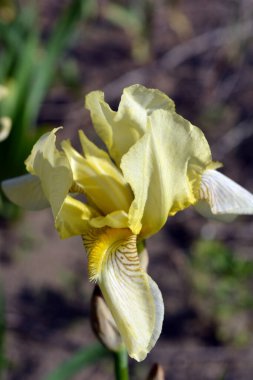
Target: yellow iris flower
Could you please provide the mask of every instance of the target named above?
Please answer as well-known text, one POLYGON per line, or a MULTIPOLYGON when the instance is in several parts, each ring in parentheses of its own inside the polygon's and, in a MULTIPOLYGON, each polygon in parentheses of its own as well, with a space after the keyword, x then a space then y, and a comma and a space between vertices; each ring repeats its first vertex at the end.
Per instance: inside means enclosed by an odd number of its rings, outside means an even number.
POLYGON ((138 361, 143 360, 156 342, 160 334, 163 320, 164 308, 161 294, 157 285, 141 267, 137 249, 137 242, 149 237, 161 229, 169 217, 191 205, 195 205, 202 213, 209 215, 230 214, 253 214, 253 196, 248 192, 216 170, 221 164, 213 163, 209 146, 202 131, 176 113, 173 101, 160 91, 146 88, 140 85, 133 85, 124 90, 117 112, 112 110, 105 101, 103 93, 98 91, 90 93, 86 98, 86 106, 90 111, 95 130, 106 146, 108 153, 96 146, 80 130, 81 154, 76 151, 68 140, 62 141, 60 151, 55 146, 57 128, 43 135, 35 145, 26 162, 26 168, 30 174, 3 182, 2 186, 5 193, 13 202, 30 209, 37 209, 51 206, 55 221, 55 225, 62 239, 81 234, 88 256, 88 270, 90 279, 98 283, 114 318, 120 333, 130 356, 138 361))

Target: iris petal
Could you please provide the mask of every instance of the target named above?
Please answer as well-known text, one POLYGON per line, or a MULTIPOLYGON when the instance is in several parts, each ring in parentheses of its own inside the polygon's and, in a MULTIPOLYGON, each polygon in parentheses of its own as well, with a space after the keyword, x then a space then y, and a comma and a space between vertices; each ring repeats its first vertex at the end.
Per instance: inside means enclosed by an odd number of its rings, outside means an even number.
POLYGON ((235 182, 216 170, 206 170, 203 174, 200 187, 199 198, 200 202, 196 204, 197 210, 201 213, 206 216, 220 215, 223 221, 224 220, 223 215, 225 215, 225 220, 232 220, 234 215, 245 214, 253 214, 253 195, 235 182))
POLYGON ((168 215, 173 215, 178 211, 185 208, 196 201, 195 186, 192 180, 192 173, 194 170, 196 178, 200 178, 200 175, 211 160, 211 153, 207 142, 202 132, 185 120, 176 114, 161 110, 153 112, 149 120, 149 128, 142 138, 123 156, 121 166, 124 176, 130 185, 134 193, 135 197, 129 211, 129 226, 135 235, 141 233, 142 237, 146 237, 158 231, 166 222, 168 215))
POLYGON ((94 91, 87 95, 86 100, 86 107, 90 110, 93 123, 97 133, 107 146, 111 156, 119 166, 122 157, 137 140, 145 133, 147 126, 147 118, 154 111, 160 109, 171 111, 175 108, 173 101, 164 94, 158 90, 152 89, 148 89, 143 86, 137 84, 124 89, 117 113, 111 109, 104 99, 104 94, 100 91, 94 91))
POLYGON ((63 152, 58 151, 55 146, 56 138, 55 133, 59 128, 53 130, 50 132, 43 135, 34 146, 30 155, 25 162, 28 171, 32 174, 36 175, 40 180, 43 191, 51 206, 55 219, 60 209, 63 202, 68 193, 73 181, 71 170, 67 159, 63 152))
POLYGON ((64 239, 73 236, 82 235, 90 228, 89 221, 91 218, 97 216, 97 212, 91 207, 72 197, 68 195, 65 199, 59 212, 55 220, 55 226, 61 238, 64 239))
POLYGON ((74 180, 96 207, 105 215, 117 210, 122 210, 127 212, 130 206, 132 199, 132 194, 130 188, 127 184, 122 175, 115 165, 111 161, 101 157, 91 156, 89 155, 85 158, 78 153, 71 145, 69 141, 62 141, 62 147, 68 158, 73 174, 74 180))
POLYGON ((21 176, 15 178, 3 181, 1 185, 4 193, 12 202, 20 206, 29 210, 39 210, 44 208, 49 207, 49 203, 43 192, 40 180, 38 177, 28 174, 21 176))
POLYGON ((92 230, 83 237, 84 245, 88 254, 89 273, 90 279, 97 281, 102 291, 104 297, 116 323, 130 356, 138 361, 143 360, 156 342, 160 334, 163 320, 164 308, 161 294, 159 289, 152 279, 142 270, 140 264, 136 246, 136 236, 132 235, 128 229, 108 229, 92 230))
POLYGON ((94 157, 106 160, 110 162, 111 162, 111 160, 108 154, 103 150, 97 147, 93 142, 89 140, 85 134, 80 129, 79 134, 80 142, 82 147, 83 153, 83 154, 86 158, 90 157, 94 157))
POLYGON ((90 225, 93 227, 98 228, 102 228, 106 226, 108 226, 112 228, 127 228, 128 226, 128 215, 125 211, 121 210, 117 210, 105 216, 99 216, 95 217, 90 220, 90 225))

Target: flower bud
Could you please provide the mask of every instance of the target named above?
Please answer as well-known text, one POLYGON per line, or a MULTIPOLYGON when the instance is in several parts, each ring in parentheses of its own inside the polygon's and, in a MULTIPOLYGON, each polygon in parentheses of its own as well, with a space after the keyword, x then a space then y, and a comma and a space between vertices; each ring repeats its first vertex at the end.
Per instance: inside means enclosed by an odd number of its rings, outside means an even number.
POLYGON ((161 365, 160 365, 156 363, 152 367, 147 378, 147 380, 165 380, 165 376, 164 371, 161 365))
POLYGON ((106 304, 101 292, 100 288, 96 284, 91 300, 91 325, 93 330, 95 334, 105 347, 112 351, 118 351, 121 345, 122 345, 122 341, 116 325, 113 317, 107 305, 106 304))

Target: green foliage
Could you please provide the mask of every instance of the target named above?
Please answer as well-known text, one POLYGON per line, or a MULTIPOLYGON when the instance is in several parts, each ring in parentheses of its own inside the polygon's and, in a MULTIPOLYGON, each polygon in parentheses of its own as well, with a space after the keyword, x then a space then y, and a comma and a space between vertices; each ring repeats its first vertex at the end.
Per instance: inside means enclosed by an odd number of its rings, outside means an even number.
POLYGON ((153 1, 147 0, 142 1, 138 0, 124 5, 120 4, 120 2, 112 1, 107 2, 104 11, 104 17, 114 24, 126 30, 126 32, 130 35, 132 43, 132 54, 134 59, 139 62, 143 62, 148 61, 151 57, 151 45, 152 21, 154 9, 153 1))
POLYGON ((92 364, 96 363, 101 359, 112 355, 106 348, 104 348, 101 344, 97 343, 92 346, 80 350, 75 354, 68 360, 62 364, 50 374, 46 376, 43 380, 68 380, 73 378, 73 376, 80 372, 88 366, 92 364))
MULTIPOLYGON (((54 79, 55 73, 67 45, 73 36, 76 29, 77 22, 85 19, 89 16, 91 9, 91 0, 73 0, 59 18, 48 40, 43 43, 38 26, 38 17, 36 8, 32 3, 27 7, 22 7, 13 19, 8 22, 0 16, 0 50, 1 54, 0 71, 0 83, 8 88, 8 96, 1 102, 0 111, 0 116, 8 116, 12 122, 12 129, 8 139, 1 143, 0 152, 0 161, 7 164, 1 166, 0 180, 23 174, 25 170, 24 161, 38 137, 45 131, 36 129, 36 124, 41 105, 54 79)), ((0 193, 1 203, 0 214, 9 217, 15 215, 14 206, 10 206, 4 196, 0 193)))
POLYGON ((120 351, 114 353, 114 358, 115 358, 114 362, 115 366, 115 379, 118 380, 129 380, 128 365, 128 354, 124 346, 122 346, 122 348, 118 350, 120 351))
POLYGON ((199 241, 195 246, 192 252, 191 261, 191 268, 192 280, 194 285, 196 301, 203 314, 215 321, 218 327, 218 332, 219 338, 225 341, 231 341, 235 343, 244 343, 249 337, 247 329, 247 320, 245 317, 245 313, 253 308, 253 299, 250 288, 253 278, 253 261, 245 259, 235 255, 230 249, 220 242, 214 241, 199 241), (245 323, 238 323, 243 321, 245 323))

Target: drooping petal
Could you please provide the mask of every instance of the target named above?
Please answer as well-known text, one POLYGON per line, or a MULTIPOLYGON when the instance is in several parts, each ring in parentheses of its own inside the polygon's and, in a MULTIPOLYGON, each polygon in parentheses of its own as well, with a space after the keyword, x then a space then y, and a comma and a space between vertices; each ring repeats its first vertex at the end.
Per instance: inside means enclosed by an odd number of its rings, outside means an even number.
POLYGON ((106 302, 110 309, 130 356, 139 361, 143 360, 154 345, 160 334, 162 325, 164 310, 162 298, 159 289, 152 279, 141 269, 136 247, 136 236, 132 235, 128 229, 108 229, 92 230, 83 237, 84 245, 88 254, 89 273, 90 279, 97 281, 101 289, 106 302))
POLYGON ((62 147, 68 158, 73 174, 74 180, 96 207, 105 215, 117 210, 122 210, 127 212, 130 206, 132 199, 132 193, 130 188, 117 168, 112 162, 106 159, 89 155, 85 158, 78 153, 71 145, 69 141, 63 141, 62 147))
POLYGON ((104 94, 100 91, 94 91, 87 95, 86 100, 86 108, 90 110, 93 123, 97 133, 107 146, 111 156, 119 166, 121 158, 138 139, 145 133, 147 126, 147 118, 154 110, 162 109, 170 111, 174 110, 174 102, 164 94, 158 90, 152 89, 148 89, 143 86, 137 84, 124 89, 117 113, 111 109, 104 99, 104 94))
POLYGON ((205 218, 227 223, 231 222, 236 219, 236 215, 234 214, 216 214, 212 213, 211 208, 208 202, 203 200, 199 200, 194 206, 195 210, 201 215, 205 218))
POLYGON ((253 195, 235 182, 216 170, 206 170, 202 176, 200 187, 199 196, 200 202, 196 205, 199 212, 205 215, 209 216, 208 213, 212 215, 226 215, 226 220, 232 220, 234 215, 247 214, 253 214, 253 195))
POLYGON ((81 235, 85 233, 90 227, 89 222, 90 219, 98 215, 96 211, 91 207, 72 197, 68 195, 65 199, 59 212, 56 217, 55 222, 55 226, 61 238, 64 239, 69 237, 81 235))
POLYGON ((41 183, 39 178, 32 175, 29 174, 21 176, 15 178, 3 181, 1 185, 4 193, 11 201, 21 207, 25 208, 29 210, 38 210, 49 207, 49 203, 42 189, 41 183))
POLYGON ((134 193, 135 197, 129 211, 129 226, 135 235, 141 233, 142 237, 146 237, 158 231, 163 226, 167 219, 168 215, 172 215, 188 206, 196 201, 195 187, 197 182, 206 166, 211 160, 211 153, 207 142, 202 132, 175 113, 170 113, 162 110, 153 112, 149 120, 149 128, 142 138, 136 143, 122 159, 121 166, 124 176, 130 185, 134 193), (195 174, 196 184, 192 179, 192 174, 193 170, 195 174))
POLYGON ((72 173, 67 158, 64 153, 57 150, 55 144, 56 138, 55 134, 59 127, 43 135, 34 146, 30 155, 25 162, 28 171, 32 174, 36 175, 40 180, 43 191, 51 206, 55 218, 56 217, 61 207, 63 202, 69 191, 73 182, 72 173))

